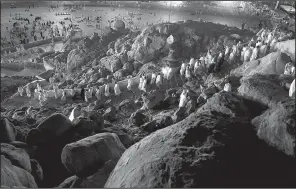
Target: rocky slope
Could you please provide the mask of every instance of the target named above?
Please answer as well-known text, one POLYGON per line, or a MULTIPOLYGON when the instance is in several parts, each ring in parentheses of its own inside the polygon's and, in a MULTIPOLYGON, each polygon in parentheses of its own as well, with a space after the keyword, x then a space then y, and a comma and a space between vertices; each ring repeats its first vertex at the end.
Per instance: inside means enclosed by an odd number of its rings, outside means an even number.
MULTIPOLYGON (((11 187, 17 186, 32 187, 105 187, 109 188, 120 187, 296 187, 294 176, 296 168, 295 153, 295 113, 294 98, 288 98, 288 92, 281 87, 281 81, 292 81, 293 77, 282 77, 284 65, 292 59, 290 45, 286 46, 283 41, 281 48, 290 50, 272 52, 260 59, 242 64, 225 64, 221 72, 208 74, 202 81, 186 82, 186 88, 190 89, 188 102, 184 108, 178 108, 179 97, 185 85, 179 76, 175 80, 159 89, 154 85, 149 86, 147 95, 143 96, 138 88, 139 74, 146 73, 149 79, 152 73, 159 73, 164 63, 163 59, 168 53, 168 36, 173 35, 175 39, 180 41, 182 58, 189 61, 189 57, 196 57, 210 49, 214 52, 218 52, 225 46, 236 44, 237 40, 230 34, 240 34, 241 41, 248 41, 251 34, 217 24, 188 21, 178 23, 158 24, 137 32, 105 28, 101 38, 95 35, 78 42, 67 42, 62 53, 51 55, 47 57, 62 63, 62 67, 70 69, 71 77, 68 81, 60 84, 60 88, 96 86, 103 90, 103 85, 109 82, 111 96, 99 100, 92 98, 89 103, 79 99, 68 98, 64 101, 52 98, 41 108, 37 100, 16 94, 4 100, 1 106, 1 148, 6 149, 1 151, 1 185, 11 187), (72 122, 67 118, 75 105, 81 105, 84 110, 90 105, 94 108, 85 117, 72 122), (224 78, 229 72, 233 87, 232 92, 221 91, 225 83, 224 78), (123 93, 115 97, 113 88, 116 81, 123 93), (133 80, 133 93, 127 90, 127 76, 133 80), (29 106, 33 107, 29 116, 25 113, 29 106), (207 101, 197 101, 202 96, 207 96, 207 101), (205 91, 200 90, 199 84, 204 85, 205 91), (147 110, 140 109, 144 104, 147 110)), ((41 86, 50 90, 49 84, 46 80, 41 86)), ((31 86, 38 85, 32 81, 31 86)))

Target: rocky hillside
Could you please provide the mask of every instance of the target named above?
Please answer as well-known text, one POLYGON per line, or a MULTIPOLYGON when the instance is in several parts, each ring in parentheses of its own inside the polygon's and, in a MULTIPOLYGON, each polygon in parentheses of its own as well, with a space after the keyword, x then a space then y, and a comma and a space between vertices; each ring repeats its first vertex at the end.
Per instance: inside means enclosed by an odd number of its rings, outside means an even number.
MULTIPOLYGON (((63 51, 47 57, 57 62, 63 72, 68 71, 70 75, 67 81, 58 83, 60 89, 95 87, 102 91, 106 83, 110 86, 110 96, 102 96, 100 100, 93 96, 87 103, 84 99, 68 97, 64 100, 51 98, 41 106, 35 98, 20 95, 16 93, 5 99, 1 106, 1 187, 51 187, 72 188, 87 187, 91 188, 144 187, 296 187, 296 161, 295 97, 290 98, 287 91, 281 86, 282 82, 292 83, 294 76, 282 76, 286 63, 294 60, 291 45, 285 45, 286 42, 278 43, 276 48, 265 56, 249 62, 225 63, 220 72, 208 74, 201 80, 194 79, 187 82, 179 76, 160 88, 153 84, 149 86, 145 95, 138 89, 141 74, 146 73, 149 80, 152 73, 159 73, 169 52, 169 36, 180 42, 180 60, 189 62, 190 57, 197 58, 210 50, 215 54, 239 41, 248 42, 254 34, 243 32, 237 29, 211 23, 184 21, 176 23, 157 24, 136 32, 115 28, 105 28, 102 37, 95 35, 78 42, 67 41, 63 51), (79 105, 87 114, 73 121, 68 118, 72 110, 79 105), (188 101, 185 107, 178 107, 180 95, 185 87, 188 91, 188 101), (231 92, 223 91, 226 74, 233 85, 231 92), (122 93, 118 97, 114 93, 114 84, 118 84, 122 93), (131 91, 127 90, 128 78, 133 82, 131 91), (30 112, 26 111, 31 106, 30 112)), ((52 90, 48 80, 41 83, 44 90, 52 90)), ((31 82, 32 92, 37 86, 36 82, 31 82)))

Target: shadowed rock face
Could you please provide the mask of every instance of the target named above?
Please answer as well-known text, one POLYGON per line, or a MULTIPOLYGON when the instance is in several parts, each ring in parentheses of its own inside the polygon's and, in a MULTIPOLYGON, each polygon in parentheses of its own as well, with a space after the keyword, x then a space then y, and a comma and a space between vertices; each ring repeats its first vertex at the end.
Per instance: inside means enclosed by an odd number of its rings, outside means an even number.
POLYGON ((258 137, 264 140, 268 144, 276 148, 290 156, 295 158, 296 152, 296 138, 295 115, 296 117, 295 110, 295 99, 293 98, 291 99, 287 99, 278 103, 276 106, 268 110, 259 116, 253 119, 252 123, 256 128, 258 137))
POLYGON ((258 186, 262 187, 275 186, 295 186, 296 184, 293 178, 296 169, 296 164, 294 160, 288 157, 272 148, 268 148, 265 143, 257 138, 252 127, 245 118, 249 116, 247 106, 244 105, 244 100, 234 94, 221 92, 215 95, 199 110, 180 122, 155 132, 146 137, 126 150, 118 162, 105 185, 106 188, 121 187, 239 187, 251 187, 258 186))

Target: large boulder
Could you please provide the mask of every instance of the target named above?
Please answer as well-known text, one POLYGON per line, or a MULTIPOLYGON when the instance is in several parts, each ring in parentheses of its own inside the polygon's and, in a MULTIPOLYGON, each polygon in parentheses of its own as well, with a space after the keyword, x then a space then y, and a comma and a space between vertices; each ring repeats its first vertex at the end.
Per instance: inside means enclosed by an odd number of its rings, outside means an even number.
POLYGON ((111 72, 113 73, 121 69, 123 65, 122 64, 120 60, 117 56, 113 55, 111 56, 107 56, 103 58, 100 60, 101 64, 111 72))
POLYGON ((113 22, 112 25, 112 29, 116 31, 124 31, 125 27, 125 23, 121 20, 117 20, 113 22))
POLYGON ((12 164, 9 159, 5 158, 5 156, 3 155, 1 155, 1 186, 14 187, 22 187, 22 185, 19 179, 17 174, 15 172, 12 164))
POLYGON ((266 142, 267 144, 272 146, 285 153, 286 154, 295 158, 296 154, 296 129, 295 124, 296 126, 295 117, 295 98, 290 98, 280 102, 275 106, 273 108, 269 109, 259 116, 253 119, 252 123, 256 128, 258 137, 266 142))
POLYGON ((67 58, 67 67, 69 71, 71 71, 76 68, 80 67, 86 64, 85 57, 85 53, 82 52, 77 49, 74 49, 70 51, 67 58))
POLYGON ((285 53, 289 55, 294 62, 295 60, 295 39, 291 39, 293 40, 290 40, 279 42, 275 45, 275 50, 277 50, 285 53))
POLYGON ((125 188, 138 187, 150 188, 175 187, 188 187, 221 186, 221 183, 230 185, 235 180, 234 176, 240 174, 235 171, 230 174, 230 167, 236 167, 241 164, 235 163, 239 155, 239 149, 246 149, 248 141, 250 127, 242 122, 240 118, 231 118, 225 114, 214 111, 212 112, 194 113, 181 122, 157 131, 149 135, 125 151, 110 175, 105 185, 106 188, 127 187, 125 188), (224 170, 227 169, 227 174, 224 170))
POLYGON ((287 54, 280 52, 274 52, 267 55, 266 56, 256 60, 248 62, 244 62, 244 64, 231 71, 231 74, 233 74, 237 76, 248 76, 256 74, 268 75, 273 74, 279 75, 284 73, 285 64, 291 61, 291 59, 287 54))
POLYGON ((1 118, 0 129, 0 142, 8 143, 14 141, 15 141, 16 133, 16 131, 12 123, 11 124, 7 118, 1 118))
POLYGON ((157 90, 151 90, 153 91, 149 91, 144 97, 143 95, 143 103, 144 101, 143 107, 146 109, 152 109, 156 106, 162 101, 165 99, 165 95, 163 91, 157 90))
POLYGON ((143 124, 149 120, 149 118, 145 115, 139 111, 134 112, 136 113, 131 114, 130 118, 130 122, 136 125, 137 126, 139 126, 143 124))
POLYGON ((31 167, 30 158, 29 156, 24 149, 14 147, 14 146, 9 144, 3 143, 1 143, 1 154, 3 155, 12 162, 12 164, 19 167, 24 169, 29 172, 31 172, 31 167))
POLYGON ((111 160, 117 162, 120 157, 125 150, 125 148, 120 141, 117 135, 113 133, 100 133, 95 135, 88 137, 73 143, 67 144, 64 148, 61 155, 62 162, 69 172, 81 177, 89 176, 93 174, 100 168, 108 161, 111 160), (84 154, 88 154, 87 156, 84 154))
POLYGON ((265 105, 270 107, 275 105, 280 101, 288 97, 288 92, 283 89, 280 84, 281 81, 277 75, 259 75, 255 75, 247 76, 242 78, 241 81, 241 85, 238 89, 238 93, 243 96, 251 100, 253 100, 260 103, 260 104, 265 105))
POLYGON ((48 142, 49 141, 56 137, 60 137, 61 136, 67 131, 72 128, 72 123, 69 119, 69 118, 59 113, 55 113, 50 116, 43 121, 38 125, 36 129, 32 129, 28 134, 27 139, 27 143, 30 145, 37 145, 48 142))
POLYGON ((166 42, 166 36, 160 34, 154 30, 155 31, 150 31, 153 33, 143 33, 143 31, 141 35, 138 35, 135 41, 132 46, 129 56, 131 56, 136 60, 142 63, 146 63, 149 62, 155 58, 160 54, 162 48, 165 46, 166 42))

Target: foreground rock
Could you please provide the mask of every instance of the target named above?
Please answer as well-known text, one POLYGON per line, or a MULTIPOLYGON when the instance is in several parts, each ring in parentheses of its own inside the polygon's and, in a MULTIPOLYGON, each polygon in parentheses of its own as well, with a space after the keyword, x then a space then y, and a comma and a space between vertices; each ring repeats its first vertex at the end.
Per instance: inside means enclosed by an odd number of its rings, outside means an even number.
POLYGON ((233 150, 240 148, 247 144, 248 128, 241 120, 236 118, 230 120, 227 115, 217 112, 204 112, 192 114, 184 120, 171 126, 157 131, 146 137, 126 150, 118 162, 105 185, 106 188, 123 187, 188 187, 213 186, 222 181, 218 179, 222 174, 220 171, 221 166, 227 158, 233 158, 233 154, 225 148, 227 146, 233 150), (221 161, 220 165, 215 162, 221 161), (213 176, 219 174, 218 178, 213 176))
POLYGON ((264 140, 267 144, 272 146, 285 153, 286 154, 295 158, 296 154, 296 129, 295 124, 296 126, 295 117, 295 99, 294 98, 290 99, 287 99, 278 103, 276 106, 268 110, 261 115, 257 117, 252 120, 252 124, 257 128, 257 134, 259 138, 264 140))
POLYGON ((112 160, 116 163, 121 156, 121 155, 125 150, 125 148, 120 141, 117 135, 113 133, 101 133, 83 139, 74 143, 68 144, 63 149, 61 156, 62 162, 68 171, 79 176, 83 178, 90 175, 95 173, 97 169, 104 165, 107 161, 112 160))
POLYGON ((1 155, 1 186, 14 187, 21 187, 22 185, 16 173, 14 172, 12 163, 11 163, 9 159, 5 158, 5 156, 1 155))
POLYGON ((29 156, 24 149, 14 147, 14 146, 9 144, 3 143, 1 143, 1 154, 2 154, 8 159, 11 161, 13 165, 18 166, 21 168, 25 169, 26 171, 31 172, 31 167, 30 158, 29 156))
POLYGON ((279 102, 284 99, 288 97, 288 92, 283 89, 280 84, 280 80, 278 76, 274 75, 250 75, 252 76, 243 77, 241 80, 241 85, 238 89, 239 94, 247 98, 255 101, 262 104, 270 107, 274 106, 279 102))

